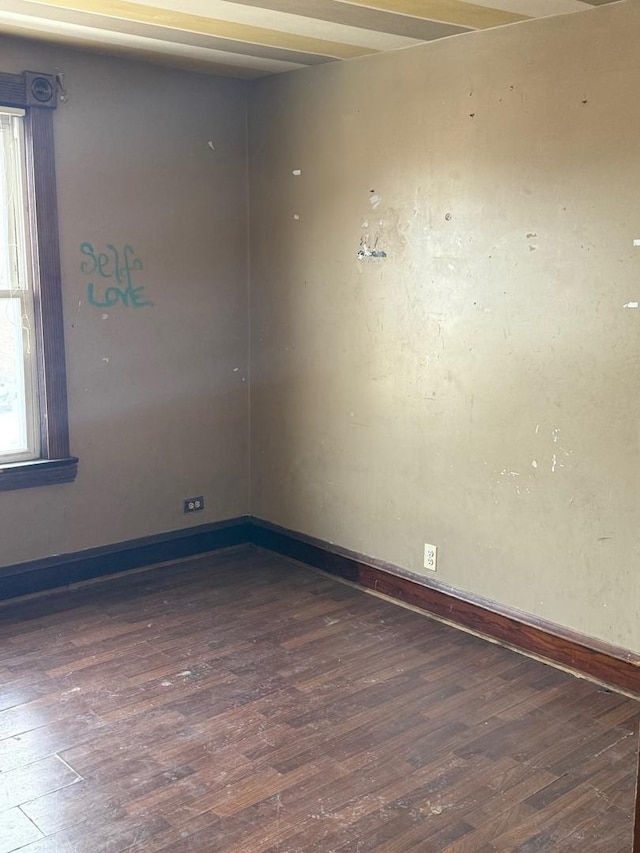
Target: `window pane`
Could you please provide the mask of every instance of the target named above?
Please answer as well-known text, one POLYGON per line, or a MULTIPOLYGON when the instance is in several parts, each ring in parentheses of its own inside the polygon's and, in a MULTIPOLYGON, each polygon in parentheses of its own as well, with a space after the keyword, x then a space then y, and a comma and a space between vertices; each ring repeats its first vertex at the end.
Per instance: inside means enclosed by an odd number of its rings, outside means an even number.
POLYGON ((29 402, 29 376, 25 370, 25 362, 29 362, 30 354, 26 350, 24 342, 26 333, 23 324, 22 300, 18 297, 0 298, 0 456, 34 455, 31 451, 33 428, 29 402))
POLYGON ((25 242, 26 234, 24 216, 24 185, 23 162, 22 115, 0 111, 0 290, 19 289, 27 287, 25 242))
POLYGON ((28 249, 25 209, 26 194, 24 179, 23 114, 18 110, 9 110, 0 109, 0 458, 5 462, 36 458, 39 452, 38 433, 36 426, 37 404, 35 360, 32 350, 33 313, 27 263, 28 249))

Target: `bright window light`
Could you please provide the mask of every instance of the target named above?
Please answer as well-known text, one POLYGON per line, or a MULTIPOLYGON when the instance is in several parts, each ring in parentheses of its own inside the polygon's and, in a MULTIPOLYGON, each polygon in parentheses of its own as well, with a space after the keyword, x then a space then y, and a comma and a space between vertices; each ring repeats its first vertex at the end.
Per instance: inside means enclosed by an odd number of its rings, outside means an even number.
POLYGON ((27 189, 25 171, 24 110, 0 107, 0 462, 15 462, 38 458, 40 452, 38 423, 39 419, 35 346, 31 243, 28 224, 27 189))

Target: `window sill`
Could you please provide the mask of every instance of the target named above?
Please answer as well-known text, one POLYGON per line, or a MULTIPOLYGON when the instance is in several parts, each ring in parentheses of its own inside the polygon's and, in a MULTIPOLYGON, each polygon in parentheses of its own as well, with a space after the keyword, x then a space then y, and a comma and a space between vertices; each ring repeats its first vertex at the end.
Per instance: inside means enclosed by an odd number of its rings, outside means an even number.
POLYGON ((5 491, 72 482, 76 477, 78 465, 78 460, 75 456, 70 458, 38 460, 0 465, 0 491, 5 491))

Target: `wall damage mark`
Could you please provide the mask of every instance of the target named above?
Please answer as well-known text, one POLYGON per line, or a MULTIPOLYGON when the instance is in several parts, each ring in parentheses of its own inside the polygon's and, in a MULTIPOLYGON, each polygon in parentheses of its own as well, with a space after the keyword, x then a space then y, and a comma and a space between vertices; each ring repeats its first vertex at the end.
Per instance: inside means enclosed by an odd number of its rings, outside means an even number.
POLYGON ((58 67, 56 67, 55 80, 56 78, 56 87, 58 94, 58 98, 61 103, 67 103, 69 99, 68 97, 68 93, 65 87, 65 72, 58 67))
POLYGON ((530 495, 531 491, 527 481, 523 480, 520 472, 515 471, 508 469, 504 469, 500 472, 500 476, 505 479, 498 482, 508 483, 512 484, 516 493, 519 497, 523 492, 530 495))
POLYGON ((640 303, 637 301, 631 301, 626 303, 622 306, 625 308, 632 309, 637 309, 640 307, 640 303))
POLYGON ((378 239, 376 238, 373 248, 369 246, 369 238, 367 234, 361 238, 359 249, 357 253, 357 258, 361 260, 373 258, 387 258, 387 253, 383 250, 377 248, 378 239))
POLYGON ((566 467, 562 457, 567 461, 572 455, 574 450, 568 450, 561 444, 563 437, 560 428, 555 428, 551 430, 552 443, 560 445, 557 447, 558 452, 552 454, 550 467, 551 473, 555 473, 557 469, 566 467))

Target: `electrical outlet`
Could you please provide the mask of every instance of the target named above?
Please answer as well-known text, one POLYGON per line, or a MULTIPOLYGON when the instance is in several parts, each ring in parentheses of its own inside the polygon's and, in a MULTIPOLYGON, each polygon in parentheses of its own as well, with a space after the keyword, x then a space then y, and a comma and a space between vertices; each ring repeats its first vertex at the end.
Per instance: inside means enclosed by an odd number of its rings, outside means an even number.
POLYGON ((189 498, 184 500, 183 505, 183 511, 185 514, 200 511, 204 509, 204 496, 200 496, 189 498))
POLYGON ((435 572, 437 569, 437 546, 425 543, 424 548, 424 568, 435 572))

